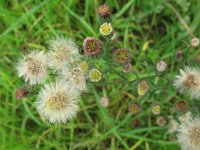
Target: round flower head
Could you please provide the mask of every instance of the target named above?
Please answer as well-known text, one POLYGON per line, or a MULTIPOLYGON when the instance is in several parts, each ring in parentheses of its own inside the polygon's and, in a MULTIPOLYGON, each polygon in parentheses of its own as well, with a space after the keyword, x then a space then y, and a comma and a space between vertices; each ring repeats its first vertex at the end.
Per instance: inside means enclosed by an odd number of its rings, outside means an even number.
POLYGON ((73 67, 71 68, 67 68, 62 70, 61 73, 61 79, 64 81, 69 82, 70 85, 72 89, 75 89, 77 91, 82 92, 86 91, 86 79, 85 75, 81 69, 82 68, 77 67, 73 67))
POLYGON ((200 119, 198 118, 193 118, 191 117, 188 121, 184 122, 182 122, 180 126, 178 128, 177 140, 181 147, 181 150, 200 150, 200 119))
POLYGON ((79 65, 79 66, 83 73, 87 73, 89 68, 89 66, 87 62, 86 61, 82 61, 79 65))
POLYGON ((185 100, 181 100, 176 103, 176 107, 179 112, 186 112, 188 107, 188 102, 185 100))
POLYGON ((194 38, 192 39, 191 40, 191 45, 192 47, 196 47, 199 46, 200 42, 200 40, 198 38, 194 38))
POLYGON ((101 51, 101 42, 100 41, 96 39, 91 37, 88 37, 84 40, 83 45, 84 49, 86 54, 90 56, 94 56, 98 55, 101 51))
POLYGON ((142 96, 146 94, 149 89, 149 86, 147 82, 145 81, 143 81, 139 83, 138 86, 138 90, 137 90, 139 95, 142 96))
POLYGON ((102 97, 101 96, 100 101, 101 106, 107 107, 109 103, 109 99, 106 97, 102 97))
POLYGON ((111 23, 108 23, 107 22, 103 23, 100 27, 100 29, 99 29, 101 34, 105 36, 107 36, 111 34, 113 30, 112 25, 111 27, 111 23))
POLYGON ((181 48, 179 48, 176 55, 178 59, 181 59, 183 56, 183 52, 181 48))
POLYGON ((121 64, 124 64, 129 62, 130 60, 130 54, 128 50, 123 48, 117 50, 116 49, 115 54, 114 58, 115 56, 115 61, 116 61, 121 64))
POLYGON ((160 105, 156 104, 158 105, 153 105, 152 109, 152 113, 156 115, 160 114, 160 105))
POLYGON ((110 14, 110 9, 108 5, 104 4, 102 6, 101 4, 98 8, 98 14, 102 17, 108 17, 110 14))
POLYGON ((92 69, 89 73, 89 77, 92 82, 99 82, 100 81, 102 77, 102 73, 98 70, 96 69, 92 69))
POLYGON ((47 75, 47 74, 46 56, 43 51, 31 51, 31 52, 24 56, 19 61, 18 66, 17 64, 17 69, 19 77, 23 77, 26 82, 29 81, 30 84, 33 85, 39 83, 41 83, 46 79, 47 75))
POLYGON ((158 62, 156 67, 158 72, 164 72, 166 70, 167 66, 167 65, 164 61, 160 61, 158 62))
POLYGON ((156 118, 156 122, 158 126, 164 126, 166 123, 166 121, 163 116, 159 116, 156 118))
POLYGON ((49 41, 49 48, 50 50, 48 56, 49 61, 48 59, 49 66, 56 70, 56 71, 61 69, 71 62, 71 61, 76 60, 80 58, 80 54, 79 54, 77 45, 72 41, 63 37, 59 37, 53 40, 49 41))
POLYGON ((180 75, 177 75, 175 80, 174 81, 174 85, 178 90, 180 93, 189 95, 191 98, 200 99, 200 71, 195 68, 187 67, 186 66, 184 70, 181 69, 180 71, 180 75))
POLYGON ((16 99, 20 99, 27 95, 29 92, 26 88, 17 88, 16 91, 16 99))
POLYGON ((78 102, 77 97, 73 90, 69 87, 71 86, 65 83, 57 82, 49 85, 45 85, 43 89, 41 90, 39 94, 38 99, 36 102, 36 106, 37 110, 41 116, 41 117, 46 119, 47 120, 51 123, 65 123, 70 119, 76 115, 79 107, 78 106, 78 102))
POLYGON ((128 109, 130 113, 131 112, 133 114, 134 114, 138 113, 140 109, 140 105, 137 103, 132 103, 134 104, 130 105, 128 109))

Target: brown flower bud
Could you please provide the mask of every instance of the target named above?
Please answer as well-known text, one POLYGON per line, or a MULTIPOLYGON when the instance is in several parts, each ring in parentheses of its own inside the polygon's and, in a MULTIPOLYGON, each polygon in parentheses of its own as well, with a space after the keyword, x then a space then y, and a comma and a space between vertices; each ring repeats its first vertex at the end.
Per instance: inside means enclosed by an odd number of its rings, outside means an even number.
POLYGON ((16 99, 20 99, 27 95, 28 93, 28 91, 24 88, 17 88, 16 91, 16 99))
POLYGON ((180 59, 183 57, 183 52, 181 48, 179 50, 178 48, 177 54, 177 58, 180 59))

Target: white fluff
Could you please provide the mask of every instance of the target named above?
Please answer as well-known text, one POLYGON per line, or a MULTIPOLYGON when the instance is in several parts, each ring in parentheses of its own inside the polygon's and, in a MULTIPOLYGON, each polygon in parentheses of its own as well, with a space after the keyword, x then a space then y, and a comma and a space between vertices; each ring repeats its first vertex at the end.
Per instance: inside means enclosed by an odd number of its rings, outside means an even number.
POLYGON ((87 90, 86 85, 86 76, 80 67, 70 67, 66 68, 61 71, 60 78, 62 80, 69 83, 70 87, 75 91, 80 92, 78 93, 83 92, 85 92, 87 90))
POLYGON ((76 94, 75 94, 73 90, 71 90, 70 85, 67 84, 63 82, 56 82, 56 83, 45 85, 43 89, 40 91, 36 105, 37 110, 41 116, 42 117, 49 121, 51 123, 65 123, 76 115, 79 109, 78 102, 78 98, 76 94))
POLYGON ((56 37, 58 38, 49 41, 48 43, 50 51, 49 50, 48 57, 48 65, 56 71, 61 69, 65 67, 68 64, 74 60, 78 60, 80 58, 80 54, 78 52, 78 48, 76 44, 72 41, 63 37, 56 37))
POLYGON ((178 129, 178 133, 177 135, 179 145, 180 143, 181 149, 182 150, 200 150, 200 119, 198 118, 193 118, 191 117, 188 121, 184 122, 182 122, 178 129))
POLYGON ((38 84, 36 83, 41 83, 46 79, 47 75, 46 55, 45 55, 44 51, 31 51, 31 52, 26 55, 25 55, 20 59, 18 64, 17 65, 17 69, 19 77, 23 77, 25 81, 26 82, 30 82, 31 85, 38 84))
POLYGON ((200 71, 198 69, 189 67, 188 66, 184 68, 184 70, 181 69, 180 71, 180 75, 177 75, 175 80, 174 81, 174 85, 178 90, 181 94, 186 94, 190 96, 192 98, 196 99, 200 99, 200 71))

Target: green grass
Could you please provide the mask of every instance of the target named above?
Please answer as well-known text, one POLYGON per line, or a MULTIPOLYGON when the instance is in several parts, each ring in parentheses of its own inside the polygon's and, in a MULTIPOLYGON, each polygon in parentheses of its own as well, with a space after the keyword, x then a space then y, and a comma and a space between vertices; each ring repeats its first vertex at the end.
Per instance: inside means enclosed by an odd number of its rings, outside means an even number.
MULTIPOLYGON (((139 98, 136 92, 137 82, 130 84, 124 82, 114 71, 104 72, 104 78, 102 82, 89 85, 89 92, 82 96, 80 110, 77 117, 65 125, 49 125, 41 120, 33 104, 37 95, 30 95, 26 98, 19 100, 15 99, 15 89, 24 85, 23 81, 17 77, 15 66, 20 55, 28 49, 35 49, 46 50, 46 41, 57 35, 64 35, 75 40, 81 49, 84 38, 90 36, 102 39, 99 32, 99 23, 97 11, 98 5, 103 4, 103 1, 91 0, 83 0, 85 1, 71 0, 64 1, 58 0, 34 0, 36 1, 26 0, 22 1, 18 0, 0 0, 0 116, 0 150, 30 150, 35 149, 48 150, 58 149, 56 150, 69 149, 79 150, 86 149, 91 150, 96 149, 127 150, 129 149, 146 150, 148 146, 151 150, 179 150, 176 141, 169 141, 169 137, 176 136, 167 134, 167 126, 163 127, 158 127, 155 122, 155 116, 151 114, 149 99, 153 102, 160 103, 162 110, 162 115, 166 118, 169 114, 169 108, 174 106, 174 102, 180 98, 177 94, 171 83, 166 86, 166 82, 158 78, 153 77, 146 79, 151 81, 152 88, 159 90, 155 95, 147 94, 144 98, 139 98), (128 105, 136 101, 142 103, 142 111, 136 115, 131 115, 128 111, 128 105), (112 99, 110 105, 107 109, 99 105, 99 99, 104 93, 112 99), (140 127, 135 127, 132 122, 136 120, 140 123, 140 127), (115 84, 104 84, 103 82, 113 82, 114 79, 115 84)), ((186 48, 183 41, 190 41, 190 35, 177 18, 176 13, 173 8, 181 15, 181 19, 185 20, 195 36, 200 37, 200 3, 196 0, 171 0, 170 4, 162 0, 129 0, 125 1, 107 0, 104 2, 111 7, 112 13, 112 25, 119 38, 119 42, 115 42, 112 48, 107 51, 111 52, 117 47, 121 47, 128 48, 132 54, 134 69, 140 79, 155 75, 155 64, 160 59, 165 60, 168 64, 168 70, 166 76, 172 81, 179 68, 175 60, 176 52, 181 46, 185 52, 186 48), (186 1, 190 5, 185 5, 186 1)), ((194 62, 194 56, 200 52, 200 49, 190 50, 182 65, 186 64, 200 66, 199 64, 194 62)), ((103 71, 108 62, 96 60, 92 65, 99 66, 103 71)), ((135 80, 136 76, 133 74, 123 76, 129 80, 135 80)), ((180 115, 177 111, 173 116, 177 117, 180 115)), ((191 106, 195 105, 193 101, 189 101, 191 106)), ((115 69, 120 70, 120 66, 115 69)))

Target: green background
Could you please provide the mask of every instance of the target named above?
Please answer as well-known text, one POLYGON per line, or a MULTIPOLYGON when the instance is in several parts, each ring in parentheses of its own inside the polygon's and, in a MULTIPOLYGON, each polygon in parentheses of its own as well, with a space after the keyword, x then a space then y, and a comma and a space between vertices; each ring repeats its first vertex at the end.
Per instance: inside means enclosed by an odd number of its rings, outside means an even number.
MULTIPOLYGON (((183 63, 177 66, 175 54, 180 47, 184 52, 191 37, 177 18, 177 12, 197 37, 200 37, 200 4, 199 0, 172 0, 167 2, 162 0, 108 0, 104 1, 90 0, 51 0, 0 0, 0 149, 4 150, 20 150, 45 149, 50 150, 75 149, 79 150, 86 149, 95 149, 104 150, 104 149, 121 150, 127 149, 148 150, 167 150, 174 150, 179 149, 175 141, 169 141, 176 136, 167 133, 167 126, 163 127, 157 127, 154 114, 152 116, 150 107, 153 100, 160 104, 162 109, 162 114, 166 119, 170 114, 169 108, 173 108, 176 100, 180 98, 172 86, 167 86, 167 89, 158 85, 166 82, 156 78, 146 79, 153 81, 152 86, 156 87, 160 89, 157 94, 151 95, 147 95, 141 98, 137 96, 137 84, 128 84, 120 82, 120 77, 113 72, 105 72, 103 81, 97 84, 89 84, 88 93, 84 94, 80 103, 80 110, 76 118, 64 125, 49 125, 41 120, 33 104, 37 95, 30 95, 27 97, 19 100, 15 98, 15 89, 24 85, 24 82, 17 76, 15 66, 20 55, 28 49, 33 49, 46 50, 47 46, 46 42, 53 37, 61 35, 71 38, 82 48, 82 42, 87 36, 101 38, 99 31, 99 23, 97 9, 99 5, 105 3, 110 6, 112 14, 112 25, 118 37, 118 42, 114 41, 114 47, 123 47, 129 49, 133 58, 133 69, 139 76, 139 78, 145 78, 151 75, 155 75, 155 63, 160 60, 165 60, 168 65, 167 77, 172 80, 182 64, 196 65, 200 65, 194 61, 195 55, 199 53, 199 48, 193 49, 184 58, 183 63), (142 106, 141 111, 136 115, 128 114, 128 106, 135 101, 140 102, 142 106), (106 94, 110 99, 110 104, 107 109, 99 105, 99 98, 106 94), (116 80, 115 84, 104 84, 104 82, 111 82, 116 80), (140 122, 138 126, 133 125, 134 121, 140 122), (147 62, 150 57, 151 63, 147 62)), ((103 60, 95 60, 93 65, 99 67, 103 71, 107 63, 103 60)), ((133 74, 123 75, 132 80, 136 78, 133 74)), ((191 109, 194 111, 200 107, 193 107, 194 103, 190 101, 191 109)), ((182 114, 176 112, 173 114, 176 118, 182 114)))

